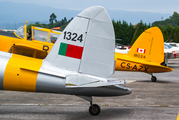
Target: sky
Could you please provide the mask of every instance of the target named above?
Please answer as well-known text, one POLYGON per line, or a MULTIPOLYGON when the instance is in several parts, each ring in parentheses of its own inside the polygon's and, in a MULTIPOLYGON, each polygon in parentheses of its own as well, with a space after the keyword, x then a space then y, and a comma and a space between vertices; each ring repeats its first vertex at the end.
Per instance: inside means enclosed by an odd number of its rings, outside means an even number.
POLYGON ((37 4, 39 5, 52 7, 60 9, 80 10, 83 10, 87 8, 95 5, 99 5, 105 7, 106 9, 115 10, 136 11, 142 11, 146 12, 161 13, 163 14, 168 13, 173 14, 173 13, 175 10, 178 14, 179 12, 179 0, 87 0, 89 1, 83 0, 0 0, 0 2, 4 1, 8 1, 20 3, 30 3, 37 4))

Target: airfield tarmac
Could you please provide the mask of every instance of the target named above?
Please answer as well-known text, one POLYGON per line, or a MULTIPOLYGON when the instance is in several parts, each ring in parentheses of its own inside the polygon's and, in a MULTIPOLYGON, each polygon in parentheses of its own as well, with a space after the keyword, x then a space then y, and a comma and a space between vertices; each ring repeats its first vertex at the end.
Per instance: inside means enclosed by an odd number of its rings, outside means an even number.
POLYGON ((75 96, 58 94, 35 93, 4 91, 0 91, 0 120, 7 119, 22 119, 49 120, 72 120, 70 119, 77 120, 93 119, 100 120, 124 120, 128 119, 133 120, 140 120, 138 119, 147 120, 151 119, 156 120, 176 120, 178 116, 179 110, 179 58, 175 59, 169 60, 169 67, 173 68, 173 72, 153 74, 158 78, 157 82, 150 82, 151 76, 145 73, 133 72, 126 72, 116 71, 112 77, 120 79, 131 80, 136 80, 135 82, 127 84, 126 86, 132 89, 132 93, 130 95, 115 97, 105 97, 107 98, 99 97, 93 97, 93 103, 100 105, 101 109, 101 113, 97 116, 91 116, 88 111, 89 106, 89 102, 75 96))

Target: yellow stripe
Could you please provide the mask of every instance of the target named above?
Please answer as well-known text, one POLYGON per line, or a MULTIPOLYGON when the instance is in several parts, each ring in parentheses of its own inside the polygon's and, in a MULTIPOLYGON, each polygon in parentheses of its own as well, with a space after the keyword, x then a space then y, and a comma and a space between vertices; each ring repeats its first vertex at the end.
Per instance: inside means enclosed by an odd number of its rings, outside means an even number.
POLYGON ((179 120, 179 113, 178 116, 176 120, 179 120))
POLYGON ((35 92, 36 90, 36 83, 38 72, 42 64, 42 61, 44 60, 32 58, 19 55, 13 54, 8 63, 5 71, 3 83, 4 90, 8 90, 23 91, 28 91, 35 92), (20 69, 22 68, 27 68, 25 69, 20 69))

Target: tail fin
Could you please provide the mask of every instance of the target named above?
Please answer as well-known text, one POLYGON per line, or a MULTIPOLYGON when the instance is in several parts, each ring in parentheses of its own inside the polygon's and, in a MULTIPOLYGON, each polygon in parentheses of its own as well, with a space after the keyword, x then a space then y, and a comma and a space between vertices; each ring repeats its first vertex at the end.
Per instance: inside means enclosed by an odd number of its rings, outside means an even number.
POLYGON ((56 42, 46 58, 46 60, 50 62, 52 64, 59 67, 60 68, 78 72, 86 74, 93 75, 101 77, 108 77, 112 75, 114 70, 114 59, 115 43, 115 39, 113 26, 110 18, 106 10, 102 7, 98 6, 94 6, 86 9, 80 13, 70 22, 56 42))
POLYGON ((150 61, 158 63, 162 63, 164 60, 164 42, 163 35, 161 31, 158 27, 154 27, 150 28, 144 31, 138 38, 133 45, 128 53, 129 56, 144 60, 150 61))

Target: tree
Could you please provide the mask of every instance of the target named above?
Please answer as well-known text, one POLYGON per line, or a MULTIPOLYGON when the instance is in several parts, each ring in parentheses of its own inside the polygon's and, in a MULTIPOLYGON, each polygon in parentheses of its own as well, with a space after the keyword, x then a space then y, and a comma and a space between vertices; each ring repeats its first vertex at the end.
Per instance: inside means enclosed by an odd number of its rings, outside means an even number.
POLYGON ((53 12, 50 16, 50 17, 49 21, 51 25, 53 25, 53 21, 57 22, 57 18, 56 20, 57 17, 53 12))
POLYGON ((141 34, 144 30, 142 28, 138 27, 135 32, 133 39, 132 37, 131 45, 133 45, 133 44, 141 34))

